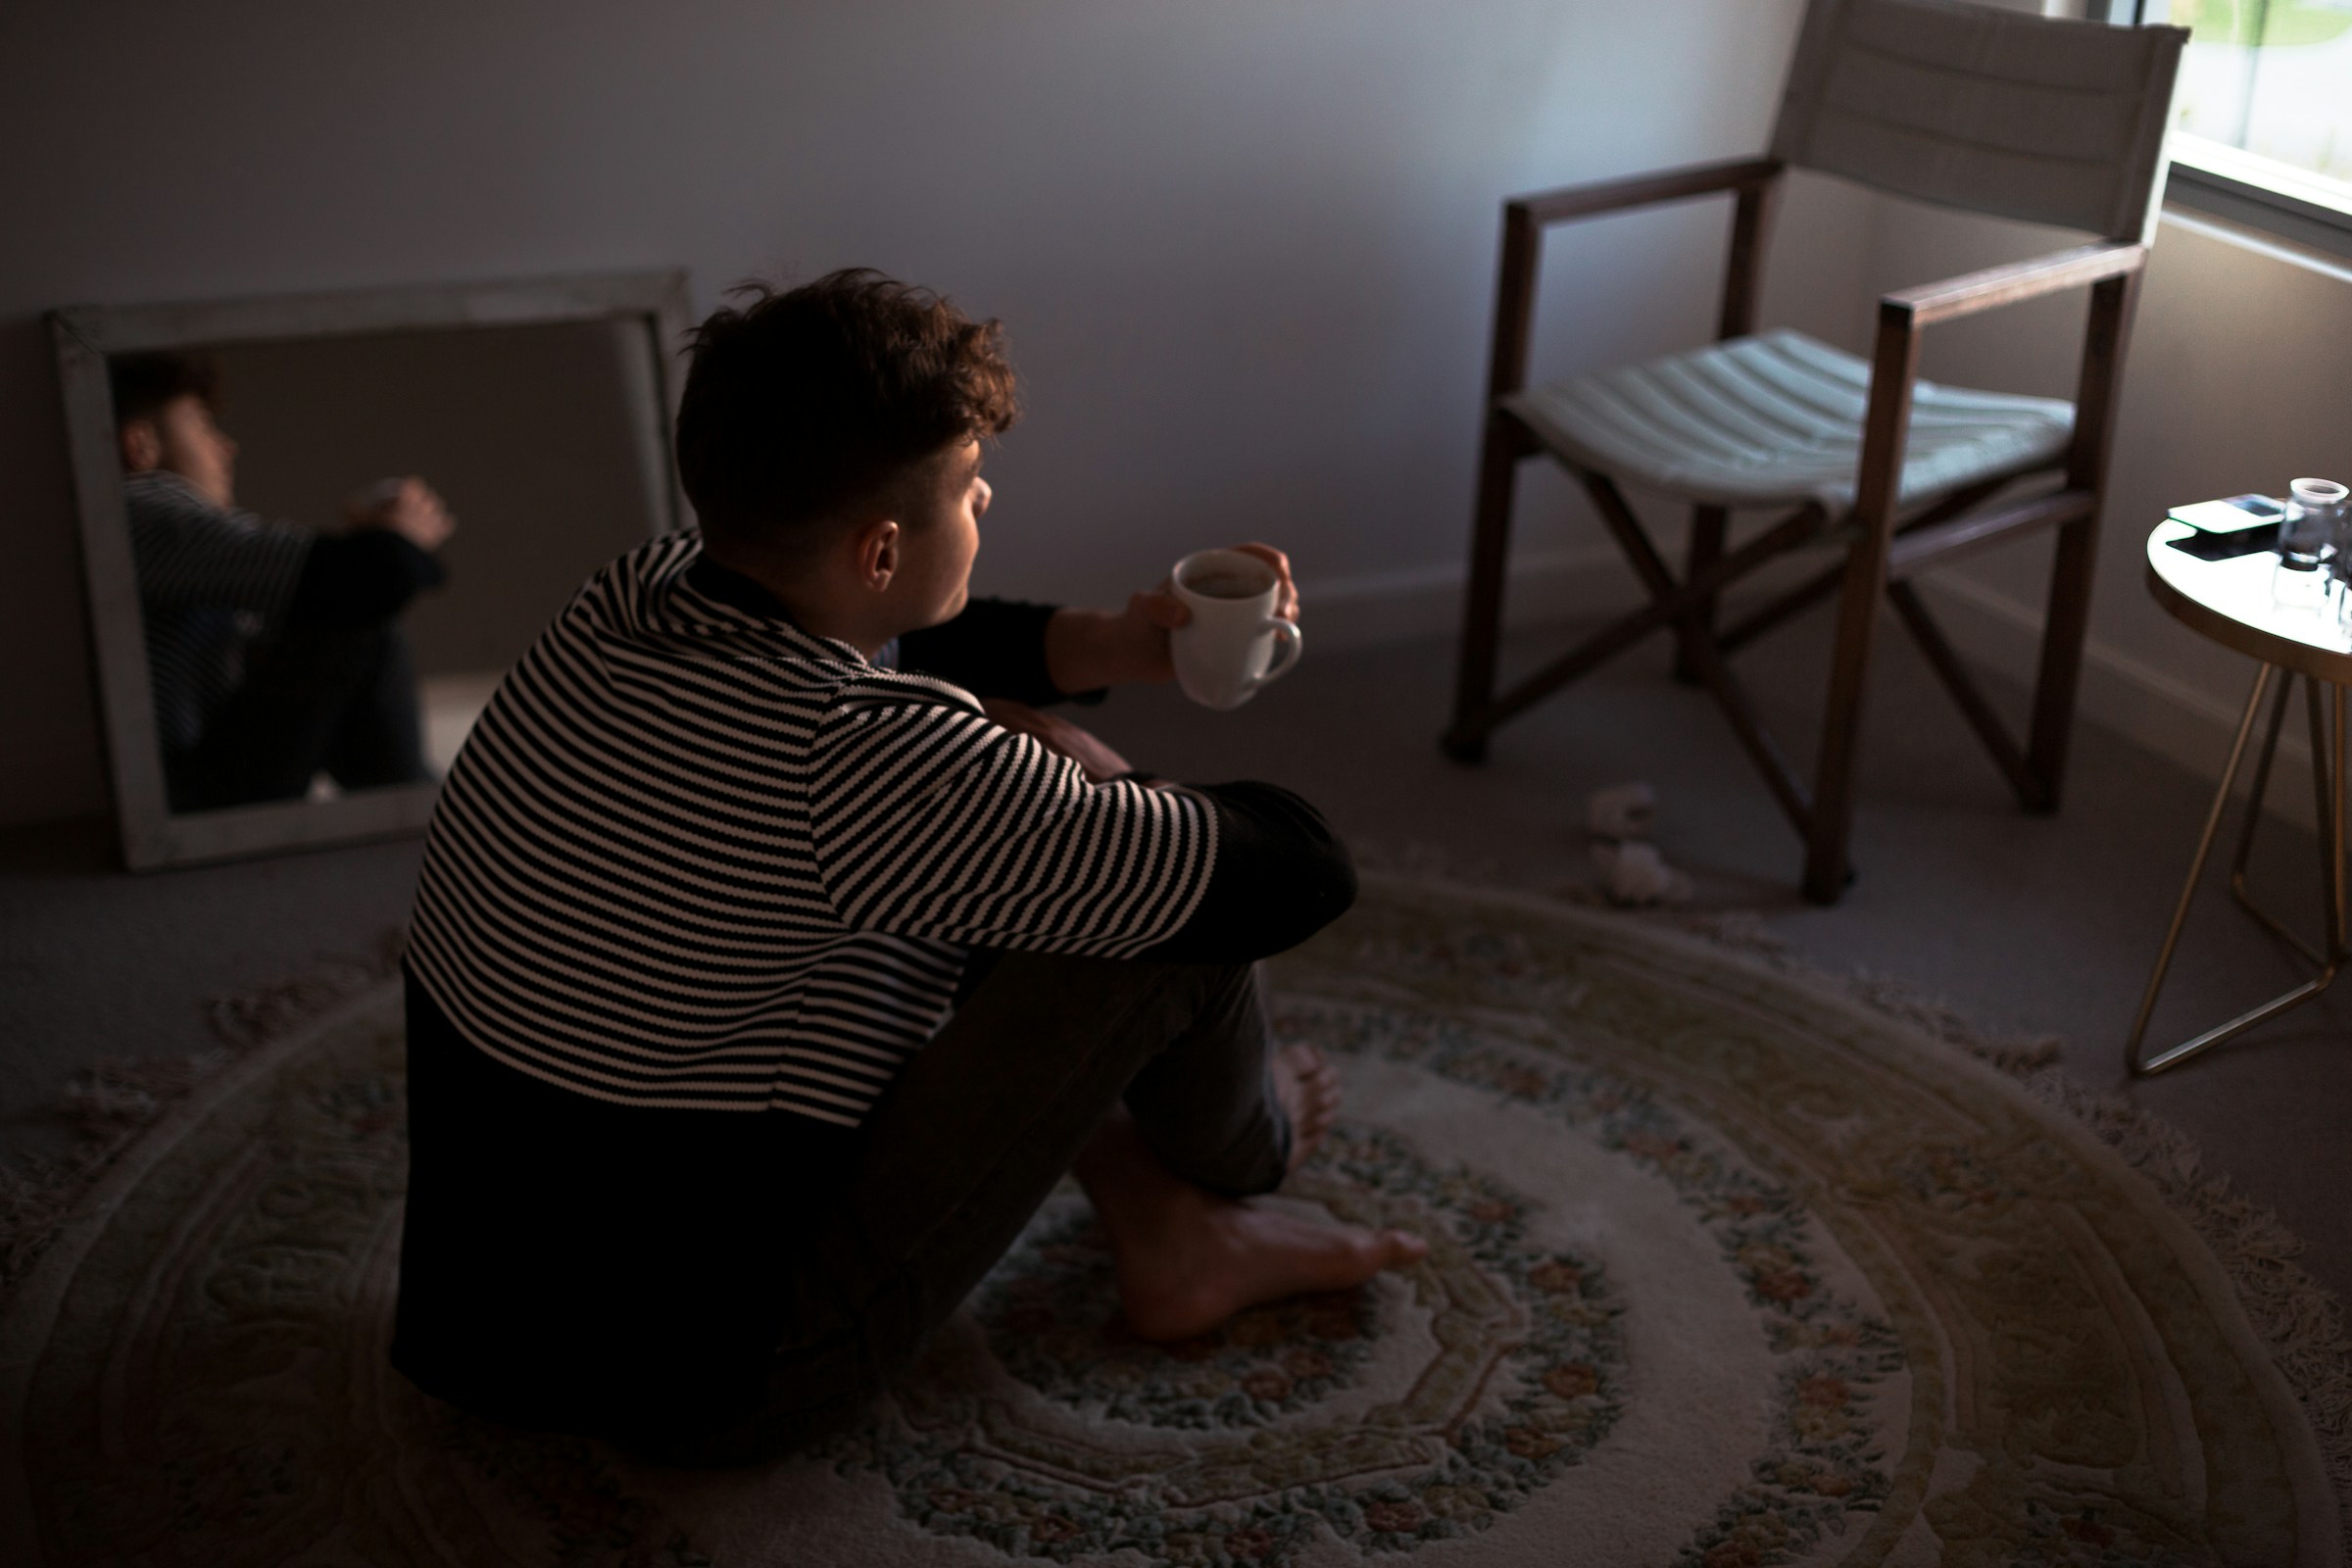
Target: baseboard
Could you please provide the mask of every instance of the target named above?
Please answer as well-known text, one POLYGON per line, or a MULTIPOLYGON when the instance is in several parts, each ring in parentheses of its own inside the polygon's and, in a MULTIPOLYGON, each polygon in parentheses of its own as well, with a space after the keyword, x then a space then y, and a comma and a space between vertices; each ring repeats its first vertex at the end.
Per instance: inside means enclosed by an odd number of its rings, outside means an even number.
MULTIPOLYGON (((2218 777, 2238 721, 2239 709, 2095 636, 2086 643, 2077 718, 2111 731, 2208 779, 2218 777)), ((1302 587, 1310 634, 1319 648, 1348 649, 1422 640, 1458 631, 1466 570, 1456 564, 1305 583, 1302 587)), ((1946 574, 1918 583, 1955 647, 1969 662, 1996 679, 2029 690, 2035 675, 2042 610, 1967 578, 1946 574)), ((1509 587, 1509 621, 1514 627, 1597 616, 1638 604, 1639 590, 1618 553, 1604 543, 1587 547, 1527 554, 1513 560, 1509 587)), ((2316 827, 2308 789, 2273 787, 2268 811, 2308 829, 2316 827)), ((2278 765, 2288 779, 2308 777, 2309 749, 2297 730, 2280 738, 2278 765)))
MULTIPOLYGON (((1317 649, 1345 650, 1422 640, 1459 632, 1467 571, 1463 564, 1453 564, 1301 583, 1304 624, 1317 649)), ((1508 612, 1511 625, 1534 625, 1599 614, 1639 600, 1622 558, 1606 544, 1521 554, 1510 563, 1508 612)))
MULTIPOLYGON (((2086 640, 2077 717, 2122 736, 2208 780, 2219 779, 2243 709, 2187 684, 2166 670, 2094 636, 2086 640)), ((2042 610, 1967 578, 1949 574, 1918 583, 1954 646, 1971 664, 2019 686, 2030 688, 2034 675, 2042 621, 2042 610)), ((2280 819, 2316 831, 2314 805, 2308 786, 2282 788, 2275 781, 2265 809, 2280 819)), ((2290 724, 2280 736, 2276 768, 2284 781, 2308 781, 2311 752, 2298 726, 2290 724)))

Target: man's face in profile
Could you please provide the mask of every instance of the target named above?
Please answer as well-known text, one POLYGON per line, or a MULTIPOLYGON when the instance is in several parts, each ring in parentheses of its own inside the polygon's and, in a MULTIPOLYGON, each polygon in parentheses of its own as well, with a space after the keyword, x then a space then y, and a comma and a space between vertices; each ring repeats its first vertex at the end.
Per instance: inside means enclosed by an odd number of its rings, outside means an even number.
POLYGON ((153 416, 125 421, 121 434, 123 461, 129 472, 168 470, 184 478, 210 502, 224 509, 232 505, 236 443, 218 426, 210 408, 201 397, 190 394, 174 398, 153 416))
POLYGON ((993 489, 979 473, 984 450, 978 440, 966 440, 936 455, 923 468, 902 527, 903 562, 895 587, 909 610, 908 629, 939 624, 958 613, 967 603, 969 574, 980 543, 980 521, 990 507, 993 489))

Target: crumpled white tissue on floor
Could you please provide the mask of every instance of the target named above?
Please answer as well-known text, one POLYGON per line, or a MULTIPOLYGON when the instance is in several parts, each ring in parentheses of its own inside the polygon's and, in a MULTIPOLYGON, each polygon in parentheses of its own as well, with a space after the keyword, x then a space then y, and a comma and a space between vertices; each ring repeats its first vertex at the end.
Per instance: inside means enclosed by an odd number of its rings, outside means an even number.
POLYGON ((1648 783, 1629 782, 1594 791, 1588 798, 1586 805, 1586 825, 1589 832, 1600 838, 1620 841, 1649 838, 1654 829, 1656 817, 1655 790, 1648 783))

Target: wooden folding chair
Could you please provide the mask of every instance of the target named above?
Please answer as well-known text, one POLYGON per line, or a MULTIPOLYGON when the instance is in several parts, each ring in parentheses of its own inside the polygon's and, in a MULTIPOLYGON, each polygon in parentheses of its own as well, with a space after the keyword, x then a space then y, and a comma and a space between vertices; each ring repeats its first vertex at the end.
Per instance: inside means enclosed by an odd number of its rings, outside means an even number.
POLYGON ((2078 681, 2120 369, 2161 182, 2165 122, 2185 30, 2055 21, 1940 0, 1814 0, 1806 18, 1769 155, 1516 198, 1505 203, 1486 421, 1454 713, 1442 745, 1457 760, 1480 761, 1497 727, 1654 631, 1676 636, 1678 672, 1707 685, 1806 846, 1803 893, 1834 904, 1846 885, 1858 722, 1882 595, 1891 604, 2028 810, 2057 808, 2078 681), (1944 206, 2089 230, 2099 241, 1884 297, 1869 363, 1790 331, 1752 334, 1767 217, 1780 174, 1803 167, 1944 206), (1525 370, 1542 231, 1555 222, 1719 192, 1737 202, 1715 344, 1529 390, 1525 370), (1649 604, 1496 695, 1494 688, 1517 465, 1543 453, 1578 478, 1647 590, 1649 604), (1933 562, 2046 527, 2058 534, 2030 729, 2021 746, 1974 682, 1909 580, 1933 562), (1916 378, 1920 334, 1927 325, 2084 284, 2092 294, 2075 403, 1941 387, 1916 378), (1725 657, 1813 603, 1838 599, 1836 649, 1817 766, 1810 791, 1763 726, 1725 657), (1721 630, 1716 610, 1724 589, 1791 549, 1828 544, 1844 556, 1721 630), (1685 568, 1678 577, 1624 499, 1621 482, 1692 505, 1685 568), (1785 514, 1734 548, 1729 514, 1755 506, 1785 514), (2056 486, 2017 499, 2015 480, 2056 474, 2056 486))

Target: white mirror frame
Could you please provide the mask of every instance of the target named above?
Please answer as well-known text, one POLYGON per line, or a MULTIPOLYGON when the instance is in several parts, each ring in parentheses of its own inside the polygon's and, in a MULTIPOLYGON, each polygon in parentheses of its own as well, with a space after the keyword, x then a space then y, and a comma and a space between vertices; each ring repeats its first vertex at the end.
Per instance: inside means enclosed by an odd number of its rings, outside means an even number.
POLYGON ((666 270, 176 303, 70 307, 49 312, 75 486, 91 636, 122 858, 129 869, 141 870, 416 833, 427 822, 438 788, 432 784, 388 787, 318 802, 285 802, 176 815, 170 811, 154 712, 140 601, 129 543, 107 361, 114 354, 330 336, 612 320, 635 321, 648 336, 653 384, 645 389, 646 472, 664 476, 652 499, 655 535, 688 525, 692 516, 673 466, 670 433, 681 378, 672 357, 689 323, 685 271, 666 270))

